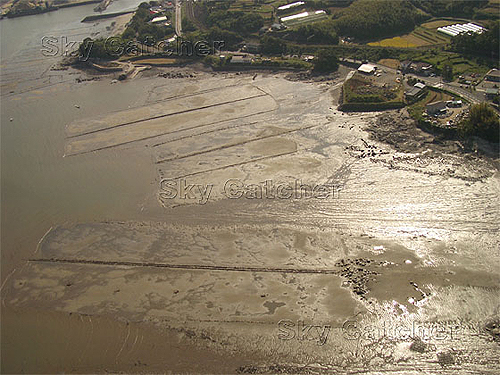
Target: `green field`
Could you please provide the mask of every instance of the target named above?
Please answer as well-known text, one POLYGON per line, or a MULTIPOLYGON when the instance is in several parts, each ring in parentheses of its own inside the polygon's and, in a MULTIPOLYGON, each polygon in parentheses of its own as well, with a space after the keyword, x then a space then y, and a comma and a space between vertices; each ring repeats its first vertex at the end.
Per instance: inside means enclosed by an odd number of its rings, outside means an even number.
MULTIPOLYGON (((278 15, 273 11, 278 7, 295 1, 293 0, 269 0, 258 3, 253 0, 236 0, 229 8, 230 11, 238 11, 256 13, 261 15, 268 24, 279 21, 279 18, 291 15, 302 11, 304 10, 292 10, 284 14, 278 15)), ((315 22, 327 18, 327 15, 313 15, 303 19, 286 22, 286 25, 291 27, 306 23, 315 22)))

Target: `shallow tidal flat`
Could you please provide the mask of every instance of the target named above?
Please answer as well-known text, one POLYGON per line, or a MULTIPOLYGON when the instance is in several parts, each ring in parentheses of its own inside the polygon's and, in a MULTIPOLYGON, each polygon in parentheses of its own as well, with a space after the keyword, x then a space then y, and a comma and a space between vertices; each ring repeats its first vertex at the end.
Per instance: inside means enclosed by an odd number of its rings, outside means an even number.
MULTIPOLYGON (((403 153, 372 139, 364 127, 375 124, 377 114, 342 114, 334 109, 342 78, 324 83, 291 82, 280 75, 205 75, 194 79, 150 80, 146 100, 133 102, 128 108, 100 114, 84 113, 65 127, 64 158, 78 166, 79 158, 128 155, 124 149, 136 149, 147 153, 157 180, 143 182, 148 198, 141 206, 145 220, 98 220, 86 222, 58 222, 43 236, 35 253, 5 282, 3 301, 15 308, 34 309, 127 322, 128 332, 153 326, 177 343, 225 354, 248 353, 245 362, 232 356, 230 371, 274 372, 270 364, 295 374, 301 368, 324 373, 341 368, 367 368, 408 373, 415 366, 433 372, 452 373, 459 365, 472 371, 490 371, 498 359, 498 346, 485 328, 498 308, 498 173, 487 163, 459 156, 425 152, 403 153), (355 321, 360 329, 383 325, 411 327, 414 322, 443 322, 474 323, 477 330, 463 330, 459 340, 430 338, 423 350, 409 350, 416 338, 408 336, 387 337, 346 336, 346 321, 355 321), (300 189, 301 184, 331 188, 327 197, 280 197, 245 193, 267 181, 300 189), (227 180, 237 180, 243 194, 228 198, 227 180), (460 167, 460 173, 453 177, 447 170, 460 167), (315 326, 304 331, 303 324, 315 326)), ((120 336, 121 353, 142 366, 147 338, 132 334, 120 336)), ((159 360, 149 370, 162 368, 159 360)), ((185 362, 176 369, 190 370, 185 362)))

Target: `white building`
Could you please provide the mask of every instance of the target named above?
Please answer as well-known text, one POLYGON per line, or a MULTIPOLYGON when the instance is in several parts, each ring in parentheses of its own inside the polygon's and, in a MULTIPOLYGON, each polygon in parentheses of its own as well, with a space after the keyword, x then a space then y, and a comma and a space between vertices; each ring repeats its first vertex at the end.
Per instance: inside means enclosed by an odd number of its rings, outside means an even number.
POLYGON ((363 64, 358 68, 358 72, 365 74, 373 74, 377 68, 376 67, 375 65, 371 64, 363 64))
POLYGON ((166 23, 168 20, 167 16, 161 16, 153 18, 150 22, 154 24, 161 23, 166 23))
POLYGON ((316 10, 318 11, 311 12, 307 12, 307 11, 289 16, 283 17, 280 20, 280 22, 285 22, 298 19, 302 19, 302 18, 320 15, 326 15, 326 11, 322 10, 316 10))
POLYGON ((466 24, 456 24, 443 27, 439 27, 437 30, 440 32, 453 37, 463 32, 481 33, 486 29, 482 27, 472 23, 468 23, 466 24))
POLYGON ((284 5, 277 8, 278 11, 283 11, 300 6, 304 5, 306 3, 302 1, 297 1, 299 2, 296 2, 284 5))

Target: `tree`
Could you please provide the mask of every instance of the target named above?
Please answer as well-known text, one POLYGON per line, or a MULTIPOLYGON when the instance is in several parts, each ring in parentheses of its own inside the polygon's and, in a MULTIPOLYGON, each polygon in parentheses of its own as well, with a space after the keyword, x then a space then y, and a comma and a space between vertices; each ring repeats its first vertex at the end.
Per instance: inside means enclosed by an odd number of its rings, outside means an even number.
POLYGON ((442 76, 445 81, 452 81, 453 79, 453 65, 448 61, 443 65, 442 72, 442 76))
POLYGON ((212 44, 215 42, 223 42, 223 48, 225 49, 232 50, 237 49, 237 45, 243 40, 239 35, 234 32, 226 30, 223 30, 218 27, 213 27, 208 30, 208 32, 204 35, 204 39, 208 40, 212 44))
POLYGON ((182 30, 187 32, 196 30, 196 26, 186 17, 183 17, 181 22, 182 24, 182 30))
POLYGON ((300 42, 306 43, 323 44, 338 44, 338 37, 335 31, 333 24, 331 20, 324 21, 300 26, 294 31, 292 31, 292 37, 296 40, 300 42))
POLYGON ((481 8, 488 4, 488 0, 411 0, 413 5, 434 16, 455 16, 468 17, 472 16, 477 8, 481 8))
POLYGON ((247 13, 239 11, 215 10, 210 12, 206 19, 206 24, 210 27, 218 27, 224 30, 234 31, 246 34, 247 33, 251 33, 259 30, 264 25, 264 20, 261 15, 254 13, 247 13))
POLYGON ((463 135, 468 136, 476 135, 491 142, 499 143, 499 136, 500 124, 498 116, 494 110, 486 103, 479 103, 471 106, 468 117, 460 124, 460 130, 463 135))
POLYGON ((336 71, 339 68, 338 59, 334 50, 329 48, 319 50, 317 55, 313 62, 314 64, 314 71, 317 72, 327 73, 336 71))
POLYGON ((476 56, 481 55, 490 58, 499 58, 500 41, 499 37, 500 35, 499 22, 495 22, 490 29, 479 34, 475 33, 462 33, 453 38, 451 42, 451 49, 457 52, 476 56))
POLYGON ((260 40, 260 44, 261 50, 263 54, 277 55, 285 53, 286 49, 286 44, 281 40, 277 38, 266 35, 264 35, 260 40))
POLYGON ((417 24, 428 16, 417 10, 410 2, 402 0, 357 0, 346 9, 339 18, 334 20, 334 25, 338 34, 350 36, 365 40, 398 34, 412 30, 417 24))

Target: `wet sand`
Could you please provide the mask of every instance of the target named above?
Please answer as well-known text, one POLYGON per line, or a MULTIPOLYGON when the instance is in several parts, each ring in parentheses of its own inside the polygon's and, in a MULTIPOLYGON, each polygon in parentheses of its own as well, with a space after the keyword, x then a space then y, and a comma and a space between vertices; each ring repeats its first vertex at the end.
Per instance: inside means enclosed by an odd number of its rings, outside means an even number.
POLYGON ((3 267, 2 303, 8 322, 3 324, 2 350, 15 353, 2 363, 3 372, 105 372, 329 373, 353 371, 413 373, 415 367, 430 373, 495 373, 499 368, 498 344, 487 325, 498 320, 498 172, 495 161, 428 149, 425 140, 411 150, 396 148, 375 136, 379 113, 342 114, 335 106, 345 69, 337 79, 317 83, 287 80, 285 74, 197 74, 196 78, 167 79, 153 76, 156 71, 139 74, 133 81, 109 85, 111 79, 70 85, 70 92, 83 111, 72 108, 54 127, 53 159, 75 172, 54 173, 61 185, 63 176, 72 176, 74 186, 80 186, 79 214, 55 214, 37 229, 21 254, 6 250, 15 261, 3 267), (295 183, 326 186, 333 193, 324 198, 264 198, 251 189, 268 180, 296 188, 295 183), (415 324, 437 326, 456 335, 426 337, 422 346, 412 334, 380 334, 380 327, 414 328, 415 324), (163 180, 211 189, 204 202, 196 192, 167 197, 163 180), (224 185, 232 178, 245 186, 242 197, 230 199, 224 185), (95 88, 114 97, 106 103, 95 104, 95 88), (87 166, 93 166, 100 176, 88 180, 87 166), (14 327, 28 325, 24 335, 14 335, 14 327), (60 355, 70 345, 70 355, 61 361, 60 355), (106 176, 108 170, 127 177, 106 176))

